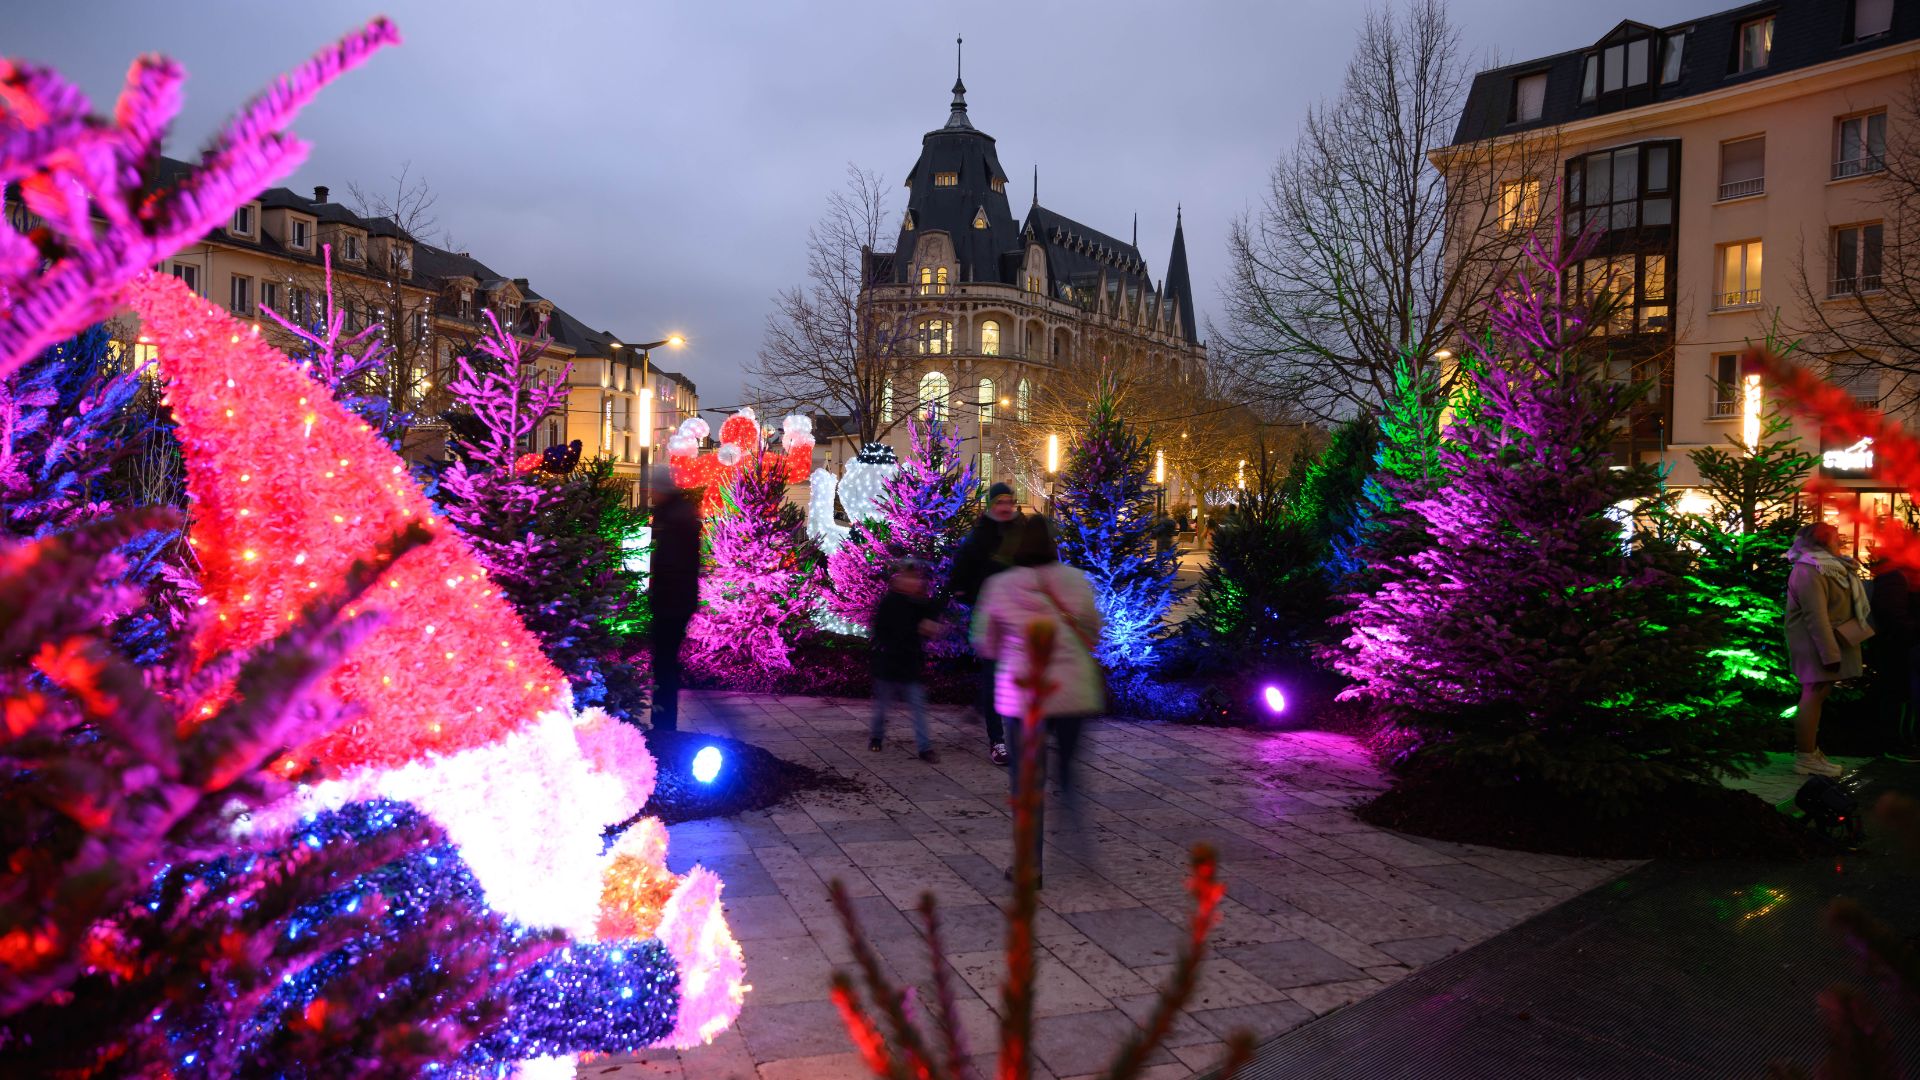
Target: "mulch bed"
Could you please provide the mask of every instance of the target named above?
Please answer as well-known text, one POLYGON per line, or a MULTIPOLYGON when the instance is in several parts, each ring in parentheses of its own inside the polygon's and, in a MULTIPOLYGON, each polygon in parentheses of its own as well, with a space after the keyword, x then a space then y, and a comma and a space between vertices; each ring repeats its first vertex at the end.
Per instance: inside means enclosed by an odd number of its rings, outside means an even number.
POLYGON ((724 736, 677 731, 647 731, 645 738, 659 768, 654 793, 640 813, 608 831, 615 834, 642 817, 657 817, 668 825, 705 818, 720 817, 772 807, 805 790, 846 790, 858 787, 848 778, 788 762, 763 749, 724 736), (691 775, 692 762, 699 749, 715 746, 723 753, 722 770, 711 783, 702 784, 691 775))
POLYGON ((1635 812, 1611 818, 1597 818, 1588 806, 1541 786, 1489 786, 1473 778, 1429 768, 1401 776, 1394 787, 1356 810, 1359 817, 1368 823, 1417 836, 1517 850, 1582 857, 1707 859, 1720 858, 1795 859, 1834 852, 1835 846, 1750 793, 1699 784, 1676 785, 1635 812))

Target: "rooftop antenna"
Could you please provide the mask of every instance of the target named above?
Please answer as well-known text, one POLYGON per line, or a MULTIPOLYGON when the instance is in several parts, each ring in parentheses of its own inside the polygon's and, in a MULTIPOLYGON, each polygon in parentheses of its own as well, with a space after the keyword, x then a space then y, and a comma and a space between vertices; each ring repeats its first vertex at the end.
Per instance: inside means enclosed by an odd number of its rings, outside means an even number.
POLYGON ((959 82, 961 78, 961 68, 963 37, 956 35, 956 81, 959 82))

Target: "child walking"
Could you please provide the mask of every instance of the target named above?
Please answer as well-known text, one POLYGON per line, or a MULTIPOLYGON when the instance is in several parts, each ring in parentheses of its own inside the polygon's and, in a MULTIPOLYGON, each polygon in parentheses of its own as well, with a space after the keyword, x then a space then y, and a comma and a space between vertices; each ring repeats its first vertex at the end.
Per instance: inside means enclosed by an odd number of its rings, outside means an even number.
POLYGON ((928 732, 925 708, 924 663, 924 639, 937 624, 931 621, 934 611, 924 565, 916 560, 904 560, 894 566, 889 579, 889 589, 877 606, 871 624, 874 662, 873 711, 870 727, 869 751, 881 751, 888 707, 892 701, 904 698, 910 708, 918 756, 929 763, 937 761, 928 732))

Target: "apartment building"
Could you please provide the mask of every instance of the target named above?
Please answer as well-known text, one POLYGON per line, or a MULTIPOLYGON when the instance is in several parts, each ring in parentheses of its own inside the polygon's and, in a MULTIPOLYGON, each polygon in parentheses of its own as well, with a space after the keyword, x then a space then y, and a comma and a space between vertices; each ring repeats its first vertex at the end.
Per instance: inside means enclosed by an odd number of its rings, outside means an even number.
MULTIPOLYGON (((1608 289, 1623 301, 1603 331, 1619 371, 1656 382, 1657 389, 1623 439, 1623 455, 1668 464, 1673 485, 1685 489, 1699 483, 1687 451, 1737 438, 1763 400, 1749 397, 1737 367, 1739 352, 1775 332, 1801 342, 1801 357, 1837 377, 1863 402, 1881 399, 1880 377, 1819 339, 1816 305, 1874 304, 1879 290, 1887 202, 1883 182, 1889 133, 1905 130, 1920 68, 1920 3, 1915 0, 1774 0, 1663 27, 1625 20, 1598 40, 1562 53, 1482 72, 1474 79, 1453 146, 1432 156, 1443 171, 1528 155, 1547 166, 1495 186, 1503 229, 1552 228, 1556 209, 1567 229, 1593 228, 1600 242, 1575 273, 1582 290, 1608 289)), ((1803 443, 1822 455, 1821 473, 1870 510, 1912 517, 1909 498, 1877 480, 1870 446, 1845 445, 1802 427, 1803 443)))

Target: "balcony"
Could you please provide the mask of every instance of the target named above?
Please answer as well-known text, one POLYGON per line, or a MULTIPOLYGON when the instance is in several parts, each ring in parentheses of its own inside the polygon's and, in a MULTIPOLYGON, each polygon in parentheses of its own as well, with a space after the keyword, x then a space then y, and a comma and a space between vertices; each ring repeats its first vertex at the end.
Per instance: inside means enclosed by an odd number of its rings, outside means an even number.
POLYGON ((1711 419, 1733 419, 1740 415, 1741 406, 1738 399, 1716 399, 1712 404, 1711 419))
POLYGON ((1877 292, 1883 288, 1880 274, 1862 274, 1853 276, 1835 278, 1830 283, 1828 297, 1839 298, 1862 293, 1877 292))
POLYGON ((1714 310, 1722 310, 1754 306, 1761 302, 1761 292, 1758 288, 1749 290, 1718 293, 1714 297, 1714 310))
POLYGON ((1726 201, 1764 194, 1765 187, 1764 176, 1749 179, 1724 182, 1719 186, 1719 201, 1726 201))
POLYGON ((1884 155, 1864 155, 1852 158, 1833 163, 1832 179, 1841 180, 1883 171, 1885 168, 1884 155))

